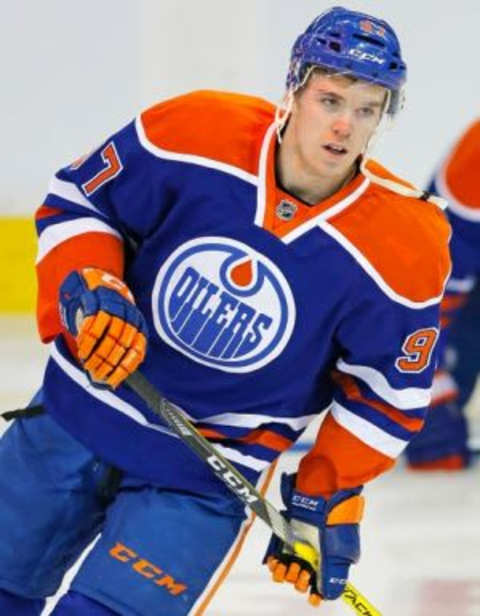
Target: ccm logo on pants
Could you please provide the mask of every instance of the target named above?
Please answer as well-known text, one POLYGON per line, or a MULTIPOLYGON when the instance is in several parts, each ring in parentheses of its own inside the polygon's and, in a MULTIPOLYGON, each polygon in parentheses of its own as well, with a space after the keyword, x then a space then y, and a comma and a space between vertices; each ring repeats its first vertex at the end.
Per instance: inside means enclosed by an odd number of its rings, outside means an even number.
POLYGON ((123 563, 129 563, 134 571, 143 577, 150 580, 158 586, 165 587, 168 592, 173 595, 179 595, 187 589, 187 585, 175 581, 173 577, 165 573, 158 567, 149 561, 138 556, 138 554, 118 541, 115 546, 109 550, 109 554, 117 560, 123 563))

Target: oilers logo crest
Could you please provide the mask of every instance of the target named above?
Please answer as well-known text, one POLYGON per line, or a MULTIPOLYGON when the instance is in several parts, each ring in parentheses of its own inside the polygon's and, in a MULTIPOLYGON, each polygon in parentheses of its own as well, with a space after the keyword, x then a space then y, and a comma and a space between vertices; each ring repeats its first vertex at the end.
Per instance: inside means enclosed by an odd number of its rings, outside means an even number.
POLYGON ((238 241, 222 237, 201 237, 187 242, 175 250, 161 267, 155 280, 152 299, 155 328, 162 339, 168 344, 197 362, 228 372, 250 372, 266 365, 280 354, 290 338, 295 321, 295 306, 292 293, 286 279, 277 267, 261 253, 238 241))

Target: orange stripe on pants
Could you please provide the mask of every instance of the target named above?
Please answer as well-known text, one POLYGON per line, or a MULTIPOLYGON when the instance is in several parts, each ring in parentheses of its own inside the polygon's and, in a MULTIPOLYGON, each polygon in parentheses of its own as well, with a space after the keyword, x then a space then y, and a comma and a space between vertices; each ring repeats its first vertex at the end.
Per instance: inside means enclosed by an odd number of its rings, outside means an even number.
MULTIPOLYGON (((208 591, 207 595, 195 612, 192 612, 192 616, 203 616, 205 611, 220 587, 226 579, 242 548, 247 535, 255 519, 256 515, 254 512, 243 524, 238 537, 230 556, 224 565, 212 587, 208 591)), ((262 496, 264 496, 271 482, 277 464, 275 460, 269 468, 264 482, 259 491, 262 496)))

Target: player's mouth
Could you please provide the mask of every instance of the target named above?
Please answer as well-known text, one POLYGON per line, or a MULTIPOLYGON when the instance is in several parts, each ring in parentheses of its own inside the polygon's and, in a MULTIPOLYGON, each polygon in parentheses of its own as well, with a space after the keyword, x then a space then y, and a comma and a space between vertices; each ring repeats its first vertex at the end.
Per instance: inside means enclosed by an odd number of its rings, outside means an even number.
POLYGON ((331 143, 330 143, 323 146, 325 150, 326 150, 331 154, 338 157, 341 157, 348 153, 348 150, 343 146, 339 144, 331 143))

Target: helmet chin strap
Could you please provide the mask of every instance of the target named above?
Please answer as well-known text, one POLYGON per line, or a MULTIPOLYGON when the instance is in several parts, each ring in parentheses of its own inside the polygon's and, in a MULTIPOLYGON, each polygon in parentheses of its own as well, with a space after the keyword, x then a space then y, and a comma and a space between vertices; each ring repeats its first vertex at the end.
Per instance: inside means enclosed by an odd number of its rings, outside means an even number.
POLYGON ((280 145, 282 142, 282 133, 284 129, 292 110, 293 105, 294 93, 292 89, 289 89, 284 96, 284 97, 280 104, 277 105, 275 112, 275 120, 277 140, 280 145))
POLYGON ((364 175, 369 174, 368 170, 365 171, 365 166, 370 156, 377 144, 379 140, 386 130, 390 129, 392 125, 392 116, 387 111, 389 107, 392 95, 390 90, 387 90, 381 116, 379 122, 369 138, 362 153, 360 169, 364 175))
POLYGON ((285 94, 281 102, 277 105, 275 113, 275 120, 277 139, 280 145, 282 142, 282 133, 291 113, 293 105, 295 93, 306 84, 311 74, 316 67, 313 65, 306 70, 302 80, 296 88, 289 88, 285 94))

